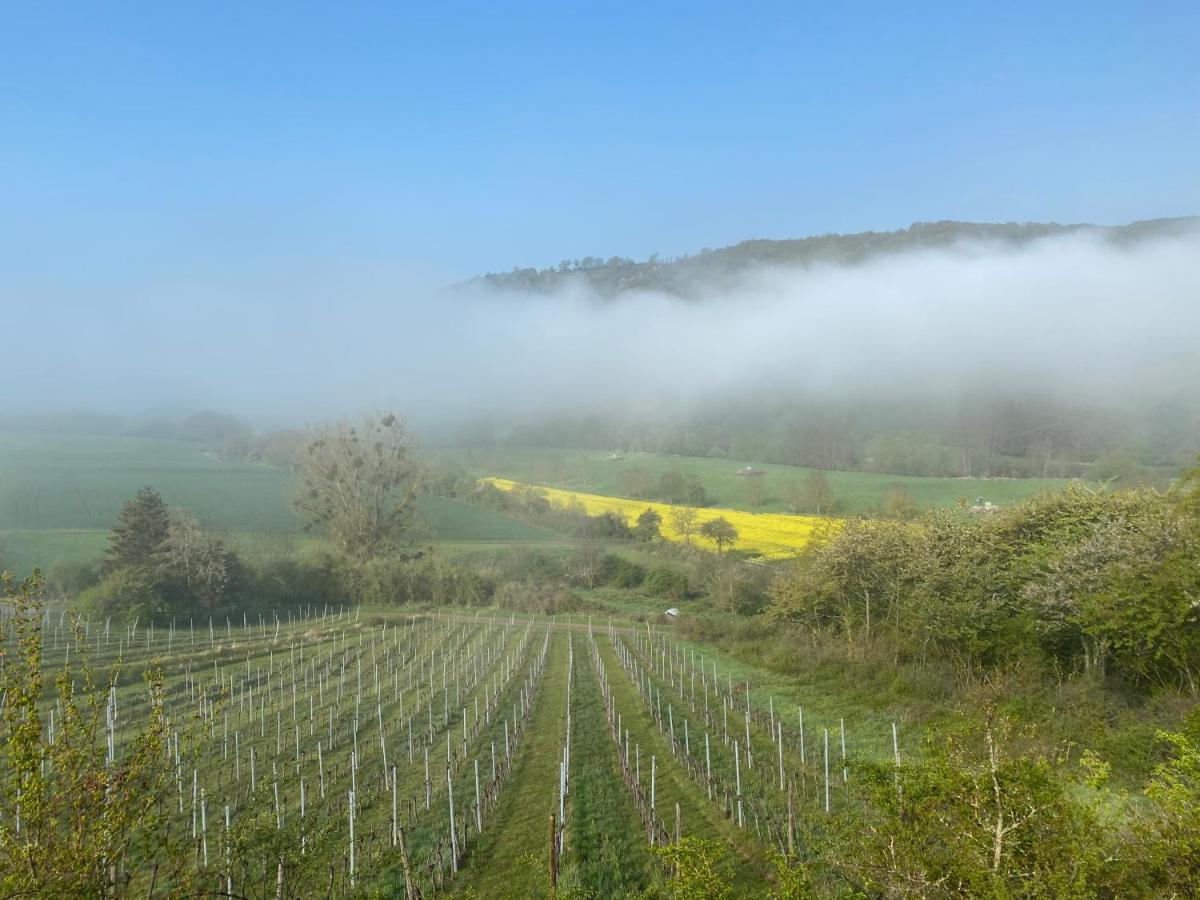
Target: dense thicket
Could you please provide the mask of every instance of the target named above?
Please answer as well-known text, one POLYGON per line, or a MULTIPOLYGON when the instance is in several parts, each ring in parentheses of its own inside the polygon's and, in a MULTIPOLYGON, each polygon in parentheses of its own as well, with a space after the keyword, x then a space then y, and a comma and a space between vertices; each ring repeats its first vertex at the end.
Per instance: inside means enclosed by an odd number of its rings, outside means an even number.
POLYGON ((1199 692, 1200 682, 1200 519, 1196 513, 1200 468, 1190 470, 1167 496, 1148 489, 1108 492, 1075 485, 987 515, 961 509, 937 511, 920 524, 853 520, 811 545, 798 562, 774 582, 768 615, 774 621, 793 623, 814 633, 836 637, 849 648, 887 646, 896 658, 922 662, 934 657, 954 659, 966 675, 1034 654, 1067 671, 1118 674, 1129 681, 1199 692))
POLYGON ((1159 734, 1165 757, 1150 776, 1138 801, 1114 792, 1104 804, 1093 791, 1106 779, 1106 764, 1090 755, 1072 772, 1058 759, 1029 743, 1028 729, 988 704, 976 718, 962 720, 954 733, 926 742, 920 758, 900 764, 860 761, 851 769, 855 811, 812 829, 795 896, 1073 898, 1196 897, 1200 880, 1200 729, 1159 734))

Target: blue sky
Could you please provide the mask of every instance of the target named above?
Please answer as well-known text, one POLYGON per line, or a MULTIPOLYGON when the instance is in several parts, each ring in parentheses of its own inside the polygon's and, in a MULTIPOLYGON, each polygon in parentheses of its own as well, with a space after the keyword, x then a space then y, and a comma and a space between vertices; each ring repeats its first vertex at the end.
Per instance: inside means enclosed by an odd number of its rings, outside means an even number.
POLYGON ((1200 3, 596 3, 511 4, 21 3, 0 10, 0 303, 50 292, 62 302, 83 304, 131 285, 255 281, 286 271, 402 268, 445 279, 586 255, 668 256, 750 238, 894 228, 930 219, 1094 221, 1108 223, 1200 212, 1200 3))

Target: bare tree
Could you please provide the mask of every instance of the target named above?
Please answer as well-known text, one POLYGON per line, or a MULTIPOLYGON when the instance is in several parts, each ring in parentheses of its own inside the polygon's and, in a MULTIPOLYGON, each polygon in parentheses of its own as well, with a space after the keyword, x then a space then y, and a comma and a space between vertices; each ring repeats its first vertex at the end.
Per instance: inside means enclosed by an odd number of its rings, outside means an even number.
POLYGON ((751 505, 757 507, 763 504, 765 497, 764 481, 765 473, 758 471, 746 474, 746 479, 748 486, 749 501, 751 505))
POLYGON ((807 497, 805 489, 800 482, 793 478, 785 482, 783 489, 783 496, 789 510, 794 514, 800 514, 805 510, 807 497))
POLYGON ((163 573, 188 595, 200 609, 218 608, 229 590, 234 574, 236 559, 226 548, 220 539, 204 532, 199 523, 194 517, 185 513, 176 513, 171 520, 168 533, 161 552, 160 567, 163 573))
POLYGON ((729 612, 736 611, 738 589, 740 581, 738 569, 739 563, 735 560, 719 560, 704 568, 702 580, 705 590, 717 608, 729 612))
POLYGON ((400 417, 390 414, 365 418, 358 427, 342 423, 320 429, 312 437, 299 464, 301 488, 294 505, 307 518, 309 527, 322 527, 336 546, 350 557, 361 560, 380 555, 397 546, 409 527, 419 471, 414 458, 414 442, 400 417))
POLYGON ((596 587, 603 574, 605 562, 605 551, 603 545, 595 541, 589 541, 584 544, 571 560, 571 576, 590 589, 596 587))
POLYGON ((818 515, 827 514, 831 512, 834 502, 833 486, 825 472, 817 471, 809 475, 805 480, 803 493, 806 506, 818 515))

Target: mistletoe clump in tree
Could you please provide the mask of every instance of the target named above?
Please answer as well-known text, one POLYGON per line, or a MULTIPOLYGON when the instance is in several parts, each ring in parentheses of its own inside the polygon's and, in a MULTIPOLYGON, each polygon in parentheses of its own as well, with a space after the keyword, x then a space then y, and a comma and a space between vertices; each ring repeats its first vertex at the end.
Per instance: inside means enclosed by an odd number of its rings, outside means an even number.
POLYGON ((419 472, 414 442, 403 421, 394 414, 366 418, 358 427, 342 423, 321 429, 313 435, 300 462, 301 487, 294 503, 308 521, 308 527, 322 528, 336 547, 350 559, 361 562, 384 555, 398 547, 410 525, 419 472))

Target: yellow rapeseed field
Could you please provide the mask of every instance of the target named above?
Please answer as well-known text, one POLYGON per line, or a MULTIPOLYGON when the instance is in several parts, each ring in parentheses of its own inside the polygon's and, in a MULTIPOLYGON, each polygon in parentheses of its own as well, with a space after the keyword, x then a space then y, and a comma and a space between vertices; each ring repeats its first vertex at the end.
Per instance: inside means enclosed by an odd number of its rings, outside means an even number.
MULTIPOLYGON (((839 520, 824 517, 748 512, 724 508, 703 508, 695 508, 697 525, 722 516, 737 529, 739 536, 734 548, 758 553, 765 557, 778 558, 792 556, 807 544, 820 529, 838 526, 839 520)), ((543 496, 554 505, 564 507, 579 503, 589 515, 599 515, 609 511, 620 513, 631 526, 639 514, 650 507, 662 516, 661 533, 670 540, 683 541, 684 537, 674 526, 672 513, 682 507, 660 502, 642 501, 535 485, 490 476, 481 480, 505 491, 532 491, 543 496)), ((710 542, 694 534, 691 539, 696 543, 711 546, 710 542)))

